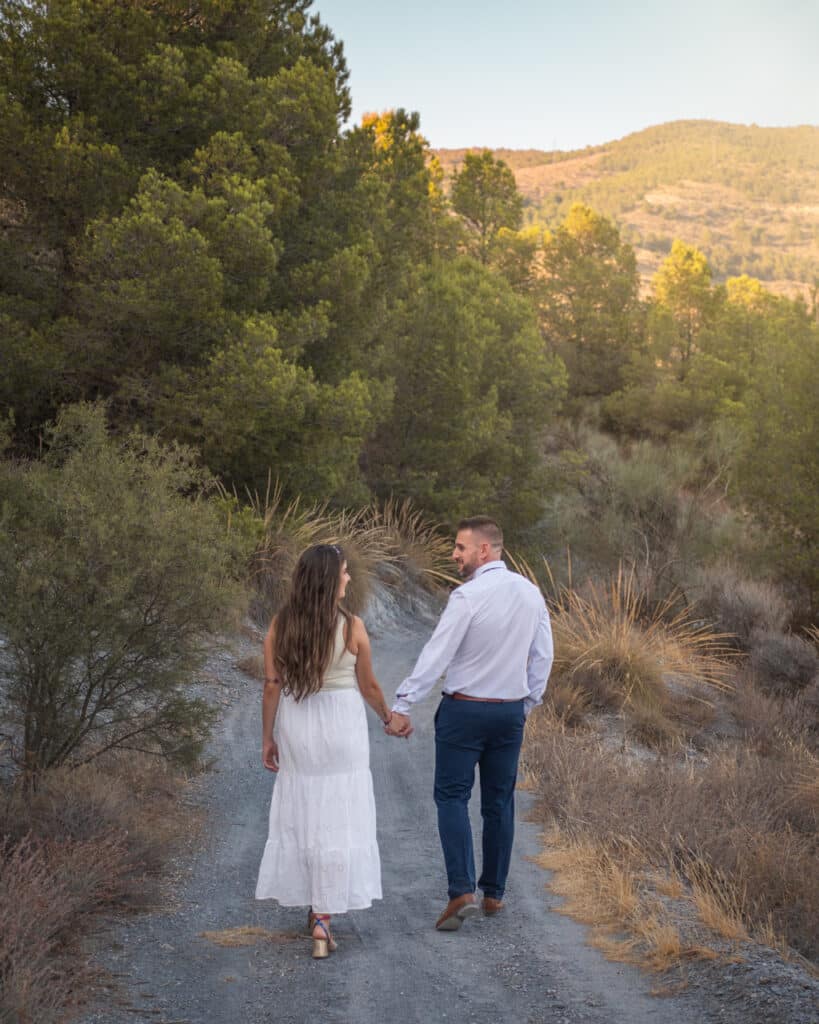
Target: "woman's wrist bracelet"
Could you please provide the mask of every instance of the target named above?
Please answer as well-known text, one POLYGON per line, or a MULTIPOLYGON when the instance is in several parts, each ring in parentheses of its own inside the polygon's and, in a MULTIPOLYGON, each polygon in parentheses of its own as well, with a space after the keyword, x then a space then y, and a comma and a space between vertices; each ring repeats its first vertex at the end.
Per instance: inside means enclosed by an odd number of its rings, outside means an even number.
POLYGON ((382 719, 383 724, 388 725, 392 717, 393 713, 392 711, 389 711, 386 717, 382 719))

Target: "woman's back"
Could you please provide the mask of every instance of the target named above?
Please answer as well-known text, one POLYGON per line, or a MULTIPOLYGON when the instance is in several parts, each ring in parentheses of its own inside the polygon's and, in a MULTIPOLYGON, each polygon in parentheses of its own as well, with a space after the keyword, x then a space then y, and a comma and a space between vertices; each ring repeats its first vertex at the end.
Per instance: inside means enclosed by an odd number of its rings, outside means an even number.
POLYGON ((348 632, 347 621, 343 615, 339 614, 332 656, 328 667, 324 674, 320 692, 324 692, 355 688, 356 684, 355 668, 356 664, 356 657, 346 646, 345 634, 348 632))

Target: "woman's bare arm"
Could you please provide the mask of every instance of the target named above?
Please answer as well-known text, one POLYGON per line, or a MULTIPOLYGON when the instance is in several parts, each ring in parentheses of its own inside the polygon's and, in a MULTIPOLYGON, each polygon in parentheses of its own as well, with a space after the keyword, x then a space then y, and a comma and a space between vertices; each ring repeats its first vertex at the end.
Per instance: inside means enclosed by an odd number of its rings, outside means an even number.
POLYGON ((274 659, 275 641, 275 619, 274 617, 264 640, 264 685, 262 703, 262 757, 264 766, 274 772, 279 770, 279 758, 278 747, 272 735, 281 694, 281 682, 276 671, 274 659))
POLYGON ((365 627, 361 619, 353 616, 353 623, 350 648, 356 656, 356 664, 355 668, 359 689, 363 698, 385 724, 389 723, 391 712, 386 702, 381 688, 373 672, 370 641, 365 627))

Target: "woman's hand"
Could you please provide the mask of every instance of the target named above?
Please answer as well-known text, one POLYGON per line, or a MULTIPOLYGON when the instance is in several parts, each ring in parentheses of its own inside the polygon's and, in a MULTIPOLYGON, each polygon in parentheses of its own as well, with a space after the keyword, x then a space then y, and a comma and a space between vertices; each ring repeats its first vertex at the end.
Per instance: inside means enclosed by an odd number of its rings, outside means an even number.
POLYGON ((263 752, 262 756, 264 767, 269 770, 275 772, 279 771, 279 752, 277 742, 272 738, 263 742, 263 752))
POLYGON ((407 738, 412 734, 414 730, 409 717, 393 711, 384 726, 384 731, 391 736, 407 738))

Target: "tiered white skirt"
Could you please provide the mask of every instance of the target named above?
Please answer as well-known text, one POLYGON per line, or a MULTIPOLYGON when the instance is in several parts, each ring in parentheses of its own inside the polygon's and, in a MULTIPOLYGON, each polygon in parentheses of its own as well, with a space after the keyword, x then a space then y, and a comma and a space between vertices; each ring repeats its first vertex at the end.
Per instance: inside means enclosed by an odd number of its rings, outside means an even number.
POLYGON ((274 783, 269 820, 269 833, 261 863, 256 890, 256 899, 274 899, 284 906, 311 906, 318 913, 336 914, 367 907, 382 896, 379 852, 376 840, 376 812, 369 762, 369 742, 364 704, 357 688, 317 693, 297 703, 285 695, 280 701, 274 733, 278 744, 280 767, 274 783))

